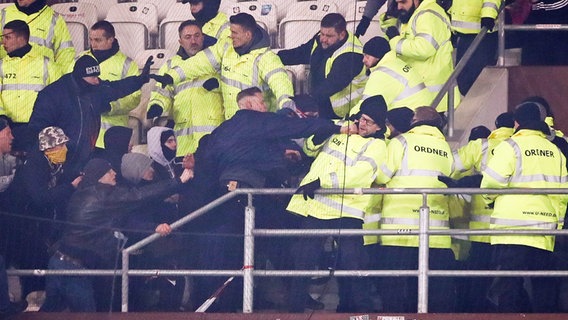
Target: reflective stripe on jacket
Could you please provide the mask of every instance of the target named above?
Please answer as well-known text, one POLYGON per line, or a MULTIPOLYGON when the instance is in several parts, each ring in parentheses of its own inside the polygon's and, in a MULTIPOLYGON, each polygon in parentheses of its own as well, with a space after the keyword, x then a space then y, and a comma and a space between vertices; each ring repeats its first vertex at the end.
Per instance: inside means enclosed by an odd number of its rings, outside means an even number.
MULTIPOLYGON (((451 18, 452 29, 457 32, 465 34, 478 34, 481 30, 481 26, 480 24, 481 18, 488 18, 497 19, 499 7, 501 6, 502 0, 453 0, 452 5, 449 11, 451 18)), ((488 32, 496 31, 495 29, 488 32)))
MULTIPOLYGON (((487 167, 483 172, 482 188, 567 188, 566 159, 555 145, 548 141, 543 133, 535 130, 521 129, 494 149, 494 156, 490 159, 487 167)), ((553 194, 526 194, 520 195, 510 194, 496 195, 484 195, 488 202, 494 202, 494 209, 490 221, 492 229, 520 229, 553 230, 557 229, 565 214, 568 198, 566 194, 557 195, 553 194)), ((496 235, 491 237, 491 244, 504 244, 525 245, 550 251, 554 249, 554 236, 548 235, 496 235)))
MULTIPOLYGON (((393 138, 387 148, 388 157, 387 164, 387 173, 393 177, 387 184, 387 188, 446 188, 444 184, 437 179, 439 175, 449 176, 453 170, 453 158, 451 150, 442 133, 435 127, 422 125, 413 128, 406 133, 393 138)), ((423 202, 422 195, 400 195, 386 194, 383 198, 383 207, 380 225, 381 229, 419 229, 419 212, 423 202)), ((430 209, 430 229, 449 229, 449 219, 448 196, 440 194, 428 195, 428 205, 430 209)), ((382 245, 396 246, 418 247, 418 236, 381 236, 382 245)), ((430 248, 450 248, 451 243, 450 236, 430 236, 430 248)))

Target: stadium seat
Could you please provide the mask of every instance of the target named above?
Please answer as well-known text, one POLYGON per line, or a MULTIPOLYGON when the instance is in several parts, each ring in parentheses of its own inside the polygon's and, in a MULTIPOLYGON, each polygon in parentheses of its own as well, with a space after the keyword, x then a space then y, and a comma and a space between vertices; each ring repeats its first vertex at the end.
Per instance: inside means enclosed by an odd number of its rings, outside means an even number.
POLYGON ((248 13, 254 17, 258 25, 267 31, 271 38, 272 47, 277 46, 277 32, 278 28, 277 19, 277 6, 273 2, 265 1, 249 1, 247 2, 238 2, 224 8, 224 12, 229 16, 239 13, 248 13))
MULTIPOLYGON (((362 18, 367 1, 357 1, 355 5, 351 4, 345 16, 347 24, 347 29, 349 32, 354 33, 358 24, 362 18)), ((365 35, 359 37, 359 40, 364 44, 368 40, 373 37, 378 36, 385 36, 380 27, 379 15, 386 11, 386 5, 382 6, 379 11, 379 12, 370 23, 370 24, 365 35)))
POLYGON ((0 3, 0 10, 4 8, 14 4, 15 3, 0 3))
POLYGON ((309 65, 292 65, 288 66, 284 66, 287 73, 294 86, 294 90, 295 94, 303 94, 308 92, 308 85, 309 65))
POLYGON ((90 48, 88 35, 90 27, 97 21, 97 9, 95 5, 88 3, 59 3, 51 6, 53 10, 61 15, 65 20, 72 38, 73 43, 76 50, 76 55, 78 55, 82 52, 90 48))
POLYGON ((153 46, 155 36, 157 39, 158 25, 158 21, 157 10, 155 6, 149 3, 141 3, 131 2, 129 3, 119 3, 111 7, 107 15, 106 20, 112 23, 115 29, 116 35, 122 51, 129 57, 134 57, 140 52, 153 46))
POLYGON ((174 56, 176 51, 169 50, 165 49, 148 49, 140 52, 134 57, 134 60, 141 69, 149 56, 153 56, 154 63, 151 67, 151 73, 157 73, 160 67, 169 59, 174 56))
POLYGON ((89 3, 95 5, 97 9, 97 20, 103 20, 105 19, 110 8, 118 3, 118 0, 78 0, 75 2, 84 3, 89 3))
POLYGON ((314 36, 319 31, 321 19, 326 15, 330 13, 338 13, 337 7, 333 2, 313 1, 302 1, 292 4, 288 9, 285 18, 280 22, 279 31, 279 44, 280 48, 294 48, 306 42, 314 36))
POLYGON ((158 20, 159 22, 163 20, 166 16, 170 8, 171 7, 177 3, 177 0, 138 0, 139 3, 146 2, 153 4, 157 9, 158 11, 158 20))
POLYGON ((173 51, 177 50, 179 46, 179 39, 178 28, 181 23, 189 19, 193 19, 190 9, 189 5, 184 4, 180 3, 174 3, 169 9, 167 13, 165 18, 161 21, 159 29, 159 47, 163 49, 167 49, 173 51))

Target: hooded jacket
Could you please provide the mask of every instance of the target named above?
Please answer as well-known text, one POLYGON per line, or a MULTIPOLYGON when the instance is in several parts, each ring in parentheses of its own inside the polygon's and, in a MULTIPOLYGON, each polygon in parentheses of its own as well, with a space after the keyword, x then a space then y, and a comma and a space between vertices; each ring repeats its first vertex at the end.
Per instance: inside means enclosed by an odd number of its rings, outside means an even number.
POLYGON ((163 145, 161 142, 161 136, 163 132, 167 131, 171 131, 173 136, 175 134, 171 128, 163 127, 152 127, 148 132, 147 136, 147 140, 148 154, 155 164, 153 167, 156 171, 157 177, 159 179, 167 178, 172 179, 176 177, 181 173, 182 169, 179 164, 175 164, 175 156, 171 159, 167 159, 163 151, 163 145))

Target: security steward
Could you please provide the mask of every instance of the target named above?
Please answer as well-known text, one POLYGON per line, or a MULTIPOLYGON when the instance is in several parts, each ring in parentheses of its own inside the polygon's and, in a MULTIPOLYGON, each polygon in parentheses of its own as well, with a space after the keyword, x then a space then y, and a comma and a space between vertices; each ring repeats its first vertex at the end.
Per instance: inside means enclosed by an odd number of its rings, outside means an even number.
MULTIPOLYGON (((483 173, 482 188, 504 189, 509 188, 568 188, 567 180, 566 159, 559 148, 545 138, 550 133, 548 125, 540 119, 539 107, 531 103, 525 103, 518 106, 514 113, 515 123, 515 132, 512 137, 497 146, 483 173)), ((491 229, 511 229, 552 230, 561 229, 568 200, 567 194, 501 194, 484 195, 487 203, 494 206, 490 224, 491 229)), ((495 270, 553 270, 552 255, 556 237, 552 235, 531 235, 509 234, 507 235, 491 235, 491 244, 493 248, 494 266, 495 270)), ((503 277, 494 279, 489 295, 497 302, 497 312, 517 313, 522 312, 531 312, 542 313, 554 311, 556 299, 554 292, 556 279, 548 277, 530 278, 532 292, 526 292, 523 277, 503 277)))
MULTIPOLYGON (((297 193, 290 201, 287 210, 295 214, 305 217, 301 223, 300 229, 362 229, 365 215, 377 201, 377 195, 330 194, 326 195, 314 194, 315 190, 321 188, 368 188, 378 185, 383 185, 390 179, 383 171, 387 156, 384 135, 386 128, 385 123, 387 108, 385 101, 380 95, 364 99, 359 116, 357 129, 351 134, 336 134, 326 139, 317 135, 307 140, 304 149, 307 154, 315 158, 297 193)), ((373 310, 369 294, 370 284, 367 278, 338 278, 340 301, 337 312, 369 312, 373 310)), ((363 247, 363 237, 339 237, 336 241, 338 245, 338 268, 348 270, 359 270, 365 268, 365 253, 363 247)), ((316 266, 319 253, 326 238, 300 237, 292 248, 295 270, 310 270, 316 266)), ((309 279, 295 276, 292 280, 288 305, 288 312, 303 312, 305 308, 309 279)))
POLYGON ((165 84, 176 84, 186 80, 192 81, 203 76, 213 77, 220 74, 221 82, 220 86, 224 103, 225 119, 230 119, 239 109, 236 101, 238 93, 245 89, 252 87, 257 87, 261 89, 268 104, 268 110, 273 112, 279 109, 288 108, 295 110, 294 102, 290 98, 294 95, 293 86, 278 56, 270 50, 270 39, 268 34, 265 30, 258 26, 253 16, 246 13, 240 13, 230 17, 231 38, 221 39, 214 45, 185 60, 172 70, 162 77, 165 84))
POLYGON ((226 38, 230 36, 230 27, 229 20, 226 14, 219 11, 221 0, 182 0, 181 2, 185 4, 189 3, 190 5, 191 14, 202 27, 203 33, 216 39, 226 38))
MULTIPOLYGON (((53 60, 63 74, 70 72, 75 56, 75 51, 69 31, 63 16, 56 13, 51 7, 46 4, 46 0, 18 0, 12 5, 8 6, 0 11, 0 23, 2 30, 7 22, 14 20, 20 20, 24 21, 29 25, 31 34, 30 41, 39 47, 40 54, 48 57, 53 60)), ((7 54, 5 50, 0 49, 0 58, 4 58, 7 54)))
MULTIPOLYGON (((392 139, 388 145, 387 173, 391 179, 386 185, 387 188, 445 188, 444 184, 437 179, 439 175, 451 175, 453 168, 453 159, 452 152, 441 130, 442 120, 436 110, 430 107, 419 107, 415 111, 410 130, 392 139)), ((420 208, 423 203, 422 195, 403 195, 385 194, 383 198, 383 206, 380 229, 399 230, 418 229, 420 208)), ((418 251, 419 241, 418 236, 390 235, 381 237, 381 256, 383 268, 387 270, 416 270, 418 266, 418 251)), ((417 304, 417 279, 405 277, 385 277, 383 287, 388 289, 388 296, 384 297, 383 303, 385 312, 415 313, 417 304)), ((454 308, 453 295, 454 287, 453 280, 449 278, 431 278, 429 288, 429 302, 428 311, 433 312, 452 312, 454 308)), ((450 248, 451 240, 448 234, 438 236, 430 236, 429 245, 430 269, 453 269, 454 256, 450 248)), ((429 229, 449 229, 448 196, 440 194, 428 195, 427 204, 430 209, 429 229)))
MULTIPOLYGON (((80 55, 91 55, 99 62, 100 72, 99 76, 101 80, 112 81, 120 80, 130 76, 138 76, 139 74, 137 63, 120 51, 119 43, 115 36, 115 30, 112 24, 107 21, 103 20, 97 22, 90 27, 89 34, 90 49, 80 55)), ((128 113, 139 105, 140 101, 141 91, 139 90, 131 94, 111 102, 111 110, 101 115, 101 126, 96 143, 97 148, 105 148, 104 141, 104 133, 111 127, 115 126, 128 127, 128 113)))
MULTIPOLYGON (((213 131, 224 119, 224 113, 222 96, 219 86, 219 76, 206 75, 192 80, 187 79, 174 85, 170 85, 164 88, 157 83, 151 94, 147 112, 147 118, 151 119, 159 116, 163 113, 173 113, 174 129, 177 142, 177 156, 184 156, 189 153, 194 153, 198 146, 199 140, 205 135, 213 131)), ((189 58, 206 48, 216 43, 216 39, 203 33, 199 23, 194 20, 186 20, 178 28, 180 46, 176 55, 161 67, 158 74, 163 75, 177 67, 189 58)))
POLYGON ((25 144, 22 140, 33 109, 33 106, 39 92, 49 84, 56 81, 61 75, 58 67, 48 58, 41 53, 37 44, 30 44, 30 30, 28 24, 21 20, 12 20, 4 25, 2 41, 2 47, 8 55, 0 60, 0 114, 9 118, 12 122, 12 130, 14 137, 12 150, 20 152, 25 151, 25 144))
POLYGON ((362 61, 362 46, 359 40, 347 31, 345 18, 341 14, 331 13, 323 17, 320 26, 320 30, 312 39, 296 48, 278 51, 278 55, 284 65, 310 64, 310 95, 314 97, 320 107, 319 116, 326 118, 343 118, 361 99, 367 78, 362 61))

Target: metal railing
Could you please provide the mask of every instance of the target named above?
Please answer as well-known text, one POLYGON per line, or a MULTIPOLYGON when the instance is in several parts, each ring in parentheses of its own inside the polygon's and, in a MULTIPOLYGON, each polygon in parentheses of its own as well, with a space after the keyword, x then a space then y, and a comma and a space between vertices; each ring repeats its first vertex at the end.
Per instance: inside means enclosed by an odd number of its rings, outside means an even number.
POLYGON ((171 224, 173 230, 177 229, 206 213, 206 212, 239 195, 248 195, 248 204, 245 210, 244 244, 243 269, 236 270, 129 270, 129 254, 161 238, 158 234, 151 235, 123 250, 122 271, 112 270, 8 270, 8 275, 29 276, 115 276, 122 275, 122 299, 121 312, 128 312, 129 276, 232 276, 243 277, 243 313, 253 313, 253 299, 254 277, 322 277, 330 275, 330 271, 304 270, 254 270, 254 237, 299 237, 385 235, 394 235, 419 236, 419 261, 418 270, 333 270, 333 276, 342 277, 374 277, 405 276, 418 278, 418 302, 417 309, 419 313, 428 313, 428 289, 429 277, 523 277, 527 276, 550 277, 568 277, 568 271, 558 271, 552 270, 540 271, 430 270, 428 261, 429 247, 429 235, 499 235, 505 234, 526 235, 551 235, 564 236, 568 235, 568 230, 477 230, 463 229, 429 230, 429 209, 427 199, 429 195, 438 194, 452 195, 463 194, 568 194, 568 189, 455 189, 415 188, 399 189, 358 188, 354 189, 318 189, 316 194, 418 194, 422 196, 423 203, 420 209, 420 229, 404 230, 306 229, 255 229, 255 209, 253 205, 253 195, 292 195, 297 189, 238 189, 223 196, 171 224))

